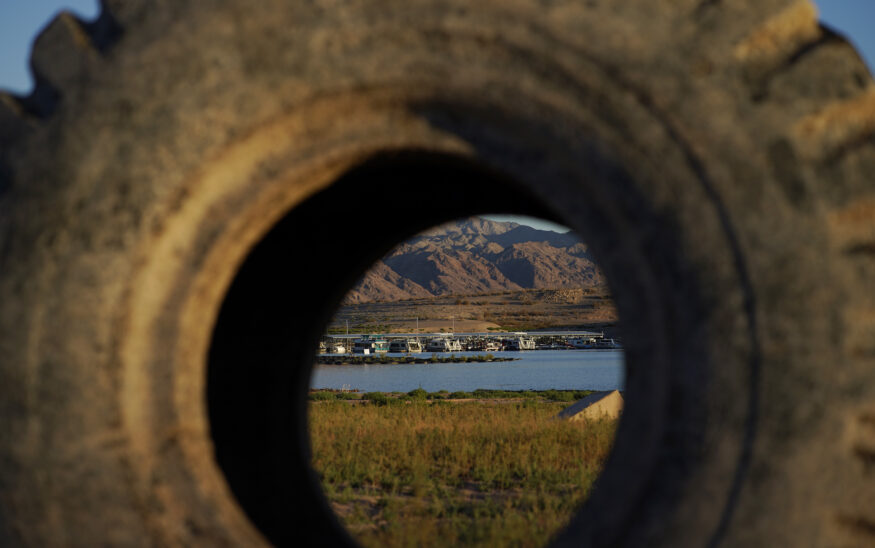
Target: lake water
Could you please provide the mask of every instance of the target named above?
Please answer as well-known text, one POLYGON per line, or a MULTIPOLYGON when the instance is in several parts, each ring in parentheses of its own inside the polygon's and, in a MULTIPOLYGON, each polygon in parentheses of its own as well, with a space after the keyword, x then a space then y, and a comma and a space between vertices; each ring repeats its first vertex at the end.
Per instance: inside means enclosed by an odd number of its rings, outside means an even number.
MULTIPOLYGON (((519 352, 493 352, 494 356, 521 358, 517 361, 494 363, 467 363, 384 365, 315 365, 311 384, 311 388, 356 389, 363 391, 409 391, 419 387, 432 392, 440 390, 457 391, 472 391, 478 388, 511 390, 544 389, 604 390, 623 389, 625 368, 623 350, 538 350, 519 352)), ((457 352, 457 357, 481 354, 477 352, 457 352)), ((427 358, 432 354, 420 354, 427 358)))

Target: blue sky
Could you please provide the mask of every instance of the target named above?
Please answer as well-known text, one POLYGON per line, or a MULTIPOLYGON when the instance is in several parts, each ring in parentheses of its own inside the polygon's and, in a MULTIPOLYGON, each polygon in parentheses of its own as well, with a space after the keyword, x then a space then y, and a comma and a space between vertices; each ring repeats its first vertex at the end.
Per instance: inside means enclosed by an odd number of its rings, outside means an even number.
MULTIPOLYGON (((85 19, 92 19, 98 15, 98 0, 3 0, 0 4, 0 78, 0 89, 7 90, 20 94, 27 94, 32 86, 32 80, 27 67, 30 49, 35 36, 59 10, 68 9, 85 19)), ((875 0, 819 0, 814 2, 819 8, 823 22, 847 36, 866 60, 871 70, 875 65, 875 0)), ((513 220, 541 228, 553 230, 562 230, 558 225, 525 218, 489 216, 497 220, 513 220)))

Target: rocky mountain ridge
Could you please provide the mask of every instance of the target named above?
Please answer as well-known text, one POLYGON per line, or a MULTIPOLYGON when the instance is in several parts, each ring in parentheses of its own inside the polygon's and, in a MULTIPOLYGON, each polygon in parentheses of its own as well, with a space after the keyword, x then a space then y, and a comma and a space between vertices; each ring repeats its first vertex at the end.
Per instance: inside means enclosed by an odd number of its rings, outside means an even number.
POLYGON ((493 221, 480 218, 471 218, 445 224, 414 237, 400 245, 372 267, 347 296, 346 302, 351 303, 400 300, 448 295, 470 295, 526 289, 586 288, 603 285, 603 276, 595 264, 587 248, 574 234, 540 230, 518 223, 493 221))

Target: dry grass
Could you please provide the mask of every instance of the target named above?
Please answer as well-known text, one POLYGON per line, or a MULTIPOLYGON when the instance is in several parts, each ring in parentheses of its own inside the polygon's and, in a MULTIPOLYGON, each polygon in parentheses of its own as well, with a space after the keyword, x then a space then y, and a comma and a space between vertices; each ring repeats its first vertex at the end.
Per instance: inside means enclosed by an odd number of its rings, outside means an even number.
POLYGON ((617 322, 617 313, 611 297, 603 287, 572 290, 528 290, 467 296, 446 296, 403 301, 348 304, 341 307, 328 327, 328 333, 345 333, 347 320, 351 332, 414 332, 417 324, 421 332, 451 331, 454 327, 456 332, 484 332, 491 329, 522 330, 549 328, 613 329, 617 322))
POLYGON ((532 401, 513 403, 448 403, 402 402, 392 405, 351 405, 341 402, 314 402, 310 408, 314 466, 319 473, 326 493, 350 532, 365 546, 541 545, 567 523, 573 511, 587 495, 613 443, 615 421, 580 423, 549 420, 567 404, 532 401))

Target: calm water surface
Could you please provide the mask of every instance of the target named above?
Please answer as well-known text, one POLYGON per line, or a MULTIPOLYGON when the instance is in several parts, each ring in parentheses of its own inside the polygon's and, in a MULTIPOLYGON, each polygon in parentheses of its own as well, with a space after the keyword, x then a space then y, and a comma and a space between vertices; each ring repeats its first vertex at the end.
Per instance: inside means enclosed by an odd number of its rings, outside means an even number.
MULTIPOLYGON (((519 352, 493 352, 495 356, 521 358, 517 361, 497 363, 467 363, 388 365, 315 365, 311 384, 311 388, 348 388, 366 391, 408 391, 421 387, 426 390, 472 391, 478 388, 512 390, 577 389, 610 390, 624 388, 624 355, 622 350, 538 350, 519 352)), ((457 356, 477 355, 477 352, 457 352, 457 356)), ((428 358, 432 354, 420 354, 428 358)))

